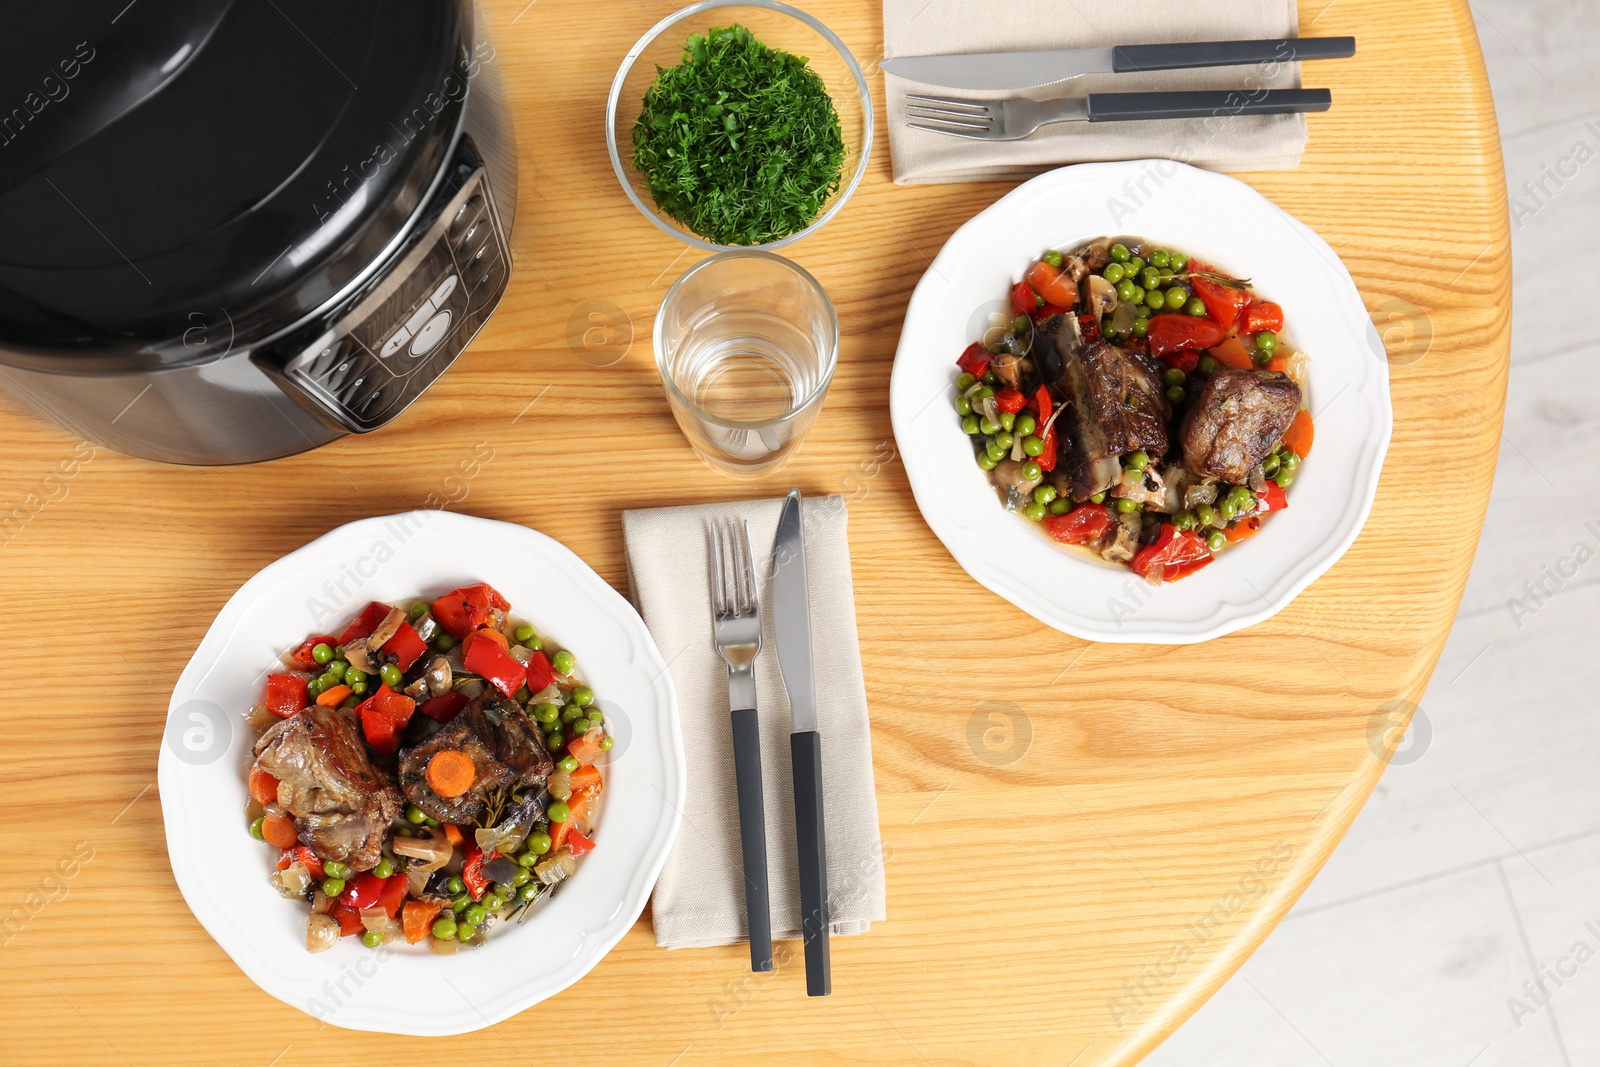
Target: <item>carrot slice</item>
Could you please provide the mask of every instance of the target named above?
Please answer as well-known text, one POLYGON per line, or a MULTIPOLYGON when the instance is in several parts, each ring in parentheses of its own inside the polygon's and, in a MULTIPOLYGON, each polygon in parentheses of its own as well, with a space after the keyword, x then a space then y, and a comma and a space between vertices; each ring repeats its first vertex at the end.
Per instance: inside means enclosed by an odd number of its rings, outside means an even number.
POLYGON ((1307 456, 1312 446, 1314 435, 1313 423, 1308 411, 1303 409, 1298 412, 1283 436, 1283 444, 1303 460, 1307 456))
POLYGON ((316 703, 321 706, 336 707, 344 701, 353 691, 350 686, 341 684, 326 690, 317 698, 316 703))
POLYGON ((569 774, 570 785, 575 790, 590 788, 600 789, 602 782, 601 772, 598 767, 591 765, 581 766, 569 774))
POLYGON ((277 804, 279 782, 274 776, 260 768, 259 765, 252 765, 249 774, 249 791, 252 798, 263 804, 277 804))
POLYGON ((452 846, 460 846, 464 840, 464 836, 461 830, 454 824, 447 823, 442 825, 444 833, 447 839, 452 846))
POLYGON ((298 834, 292 819, 281 815, 274 815, 263 818, 262 833, 266 843, 279 848, 289 848, 298 844, 298 834))
POLYGON ((442 909, 442 902, 411 899, 404 903, 402 913, 402 923, 405 940, 413 944, 420 942, 428 936, 434 919, 442 909))
POLYGON ((1250 369, 1255 365, 1251 355, 1237 336, 1227 338, 1207 351, 1219 365, 1234 369, 1250 369))
POLYGON ((450 798, 462 795, 471 787, 476 777, 476 766, 472 758, 462 751, 445 749, 435 754, 429 762, 425 773, 428 783, 439 796, 450 798))

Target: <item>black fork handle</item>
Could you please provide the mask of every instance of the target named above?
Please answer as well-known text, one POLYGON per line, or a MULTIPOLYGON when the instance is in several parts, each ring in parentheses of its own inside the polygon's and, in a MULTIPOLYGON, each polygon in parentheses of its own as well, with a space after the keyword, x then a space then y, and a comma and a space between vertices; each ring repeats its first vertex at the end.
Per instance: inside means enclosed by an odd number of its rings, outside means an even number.
POLYGON ((740 831, 751 966, 754 972, 772 971, 773 967, 762 775, 758 718, 755 708, 731 711, 740 831))
POLYGON ((1087 118, 1091 122, 1173 119, 1324 112, 1331 107, 1331 93, 1325 89, 1276 89, 1116 93, 1094 93, 1086 96, 1087 118))

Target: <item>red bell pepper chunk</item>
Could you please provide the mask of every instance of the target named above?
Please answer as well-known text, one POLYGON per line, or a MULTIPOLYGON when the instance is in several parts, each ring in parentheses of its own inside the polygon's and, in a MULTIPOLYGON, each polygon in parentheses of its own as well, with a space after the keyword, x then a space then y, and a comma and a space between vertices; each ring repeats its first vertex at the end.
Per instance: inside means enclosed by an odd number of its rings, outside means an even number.
POLYGON ((497 642, 485 634, 478 632, 469 633, 462 645, 463 663, 466 669, 487 679, 506 696, 513 696, 522 686, 527 677, 527 670, 497 642))
POLYGON ((1153 574, 1160 580, 1175 581, 1210 564, 1214 558, 1204 538, 1194 531, 1178 531, 1170 522, 1162 525, 1159 540, 1137 552, 1129 567, 1137 575, 1144 578, 1153 574))
POLYGON ((391 610, 389 605, 371 601, 356 619, 352 621, 338 638, 337 644, 346 644, 369 635, 383 622, 391 610))
POLYGON ((313 879, 321 880, 325 874, 322 862, 309 847, 301 845, 282 849, 276 866, 278 870, 284 870, 297 861, 301 862, 313 879))
POLYGON ((428 645, 419 636, 409 622, 403 622, 392 638, 381 646, 381 652, 396 657, 396 666, 402 671, 407 670, 428 649, 428 645))
POLYGON ((1045 519, 1046 530, 1053 539, 1059 543, 1075 545, 1097 544, 1106 536, 1115 521, 1108 506, 1092 504, 1081 504, 1063 516, 1050 516, 1045 519))
POLYGON ((1284 318, 1283 310, 1280 305, 1270 302, 1258 302, 1249 305, 1245 312, 1243 332, 1255 333, 1267 330, 1277 332, 1283 330, 1284 318))
POLYGON ((471 632, 488 624, 492 610, 509 611, 509 602, 486 582, 454 589, 432 602, 432 613, 436 621, 455 638, 462 640, 471 632))
MULTIPOLYGON (((1248 289, 1231 288, 1202 277, 1191 277, 1195 294, 1205 303, 1208 314, 1222 329, 1225 333, 1233 331, 1238 324, 1242 313, 1253 302, 1253 296, 1248 289)), ((1194 262, 1189 270, 1196 272, 1212 269, 1194 262)), ((1153 329, 1155 322, 1153 317, 1151 324, 1153 329)))
POLYGON ((980 343, 974 342, 968 346, 958 358, 957 365, 965 372, 971 374, 975 377, 980 378, 987 372, 991 361, 991 353, 980 343))
POLYGON ((1154 315, 1149 319, 1148 340, 1151 354, 1159 358, 1167 359, 1180 352, 1209 348, 1222 342, 1227 332, 1220 323, 1211 319, 1177 314, 1154 315))
POLYGON ((318 671, 322 668, 316 662, 312 652, 315 646, 320 643, 327 644, 331 647, 340 644, 339 638, 329 635, 314 635, 309 637, 291 653, 290 657, 297 666, 304 670, 311 671, 318 671))
POLYGON ((376 906, 388 880, 378 877, 370 872, 361 872, 351 877, 339 899, 341 904, 359 911, 376 906))
POLYGON ((263 700, 270 712, 287 719, 308 705, 308 680, 298 675, 283 673, 268 674, 263 700))
POLYGON ((1029 286, 1026 282, 1018 282, 1013 286, 1010 296, 1010 300, 1014 315, 1032 315, 1044 302, 1029 286))
POLYGON ((555 682, 555 671, 547 655, 542 650, 535 652, 526 665, 526 675, 527 683, 530 693, 539 693, 555 682))
POLYGON ((461 876, 466 888, 473 900, 480 900, 489 887, 489 881, 483 873, 483 866, 486 861, 495 857, 499 853, 492 851, 485 854, 475 842, 467 845, 461 876))
POLYGON ((407 725, 415 708, 415 701, 410 697, 396 691, 385 685, 380 685, 379 689, 356 708, 368 743, 379 752, 391 755, 398 751, 401 730, 407 725))
POLYGON ((996 406, 1000 412, 1014 414, 1021 411, 1027 403, 1028 398, 1017 388, 1008 386, 1002 389, 995 396, 996 406))
MULTIPOLYGON (((362 933, 364 929, 358 910, 342 904, 337 904, 331 909, 330 913, 335 920, 339 922, 341 930, 341 936, 349 936, 362 933)), ((343 894, 339 899, 343 900, 343 894)))
POLYGON ((1038 424, 1042 427, 1050 418, 1053 413, 1054 406, 1047 386, 1041 385, 1032 398, 1032 404, 1036 411, 1038 424))
POLYGON ((1032 317, 1035 324, 1042 323, 1053 317, 1067 313, 1069 309, 1050 303, 1044 303, 1034 312, 1032 317))
MULTIPOLYGON (((1036 460, 1042 471, 1049 472, 1054 470, 1058 461, 1057 439, 1053 425, 1049 425, 1049 429, 1044 429, 1042 438, 1043 448, 1036 460)), ((1054 408, 1047 386, 1041 385, 1034 395, 1032 401, 1037 411, 1038 426, 1042 428, 1049 424, 1054 408)))
POLYGON ((594 842, 575 829, 570 829, 567 834, 565 844, 569 851, 575 856, 579 856, 593 850, 594 842))
POLYGON ((418 705, 417 711, 441 723, 449 723, 469 701, 465 695, 451 691, 431 698, 418 705))
POLYGON ((1274 482, 1268 481, 1265 488, 1257 492, 1258 512, 1280 511, 1288 507, 1287 495, 1284 490, 1274 482))

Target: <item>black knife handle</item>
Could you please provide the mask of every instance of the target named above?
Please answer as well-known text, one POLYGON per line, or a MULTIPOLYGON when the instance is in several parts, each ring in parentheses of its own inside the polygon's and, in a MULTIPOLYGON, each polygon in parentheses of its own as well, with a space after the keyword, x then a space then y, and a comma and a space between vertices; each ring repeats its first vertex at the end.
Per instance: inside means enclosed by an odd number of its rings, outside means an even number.
POLYGON ((759 728, 756 709, 733 710, 731 716, 749 942, 752 970, 756 972, 772 971, 773 965, 764 812, 764 798, 761 766, 759 728))
POLYGON ((1356 46, 1355 37, 1340 37, 1265 39, 1252 40, 1116 46, 1113 52, 1113 71, 1118 73, 1240 65, 1322 59, 1346 58, 1355 54, 1356 46))
POLYGON ((1117 93, 1093 93, 1086 97, 1088 120, 1092 122, 1168 119, 1321 112, 1331 107, 1331 93, 1325 89, 1277 89, 1256 91, 1236 90, 1117 93))
POLYGON ((826 853, 824 825, 820 741, 817 731, 791 733, 791 744, 802 913, 802 927, 808 996, 828 996, 831 992, 826 853))

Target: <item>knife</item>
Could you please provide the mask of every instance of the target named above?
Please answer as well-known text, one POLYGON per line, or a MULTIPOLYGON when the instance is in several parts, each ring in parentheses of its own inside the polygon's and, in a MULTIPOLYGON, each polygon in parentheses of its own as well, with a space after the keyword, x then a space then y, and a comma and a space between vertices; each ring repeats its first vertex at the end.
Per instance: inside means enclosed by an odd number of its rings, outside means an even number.
POLYGON ((881 70, 930 85, 969 90, 1016 90, 1042 86, 1091 73, 1123 73, 1351 57, 1355 52, 1355 38, 1347 36, 1116 46, 1059 50, 895 57, 881 61, 881 70))
POLYGON ((814 685, 806 561, 799 489, 792 489, 784 502, 774 544, 772 575, 772 613, 778 660, 791 708, 791 745, 800 883, 802 929, 808 996, 828 996, 831 992, 826 860, 820 747, 814 685))

